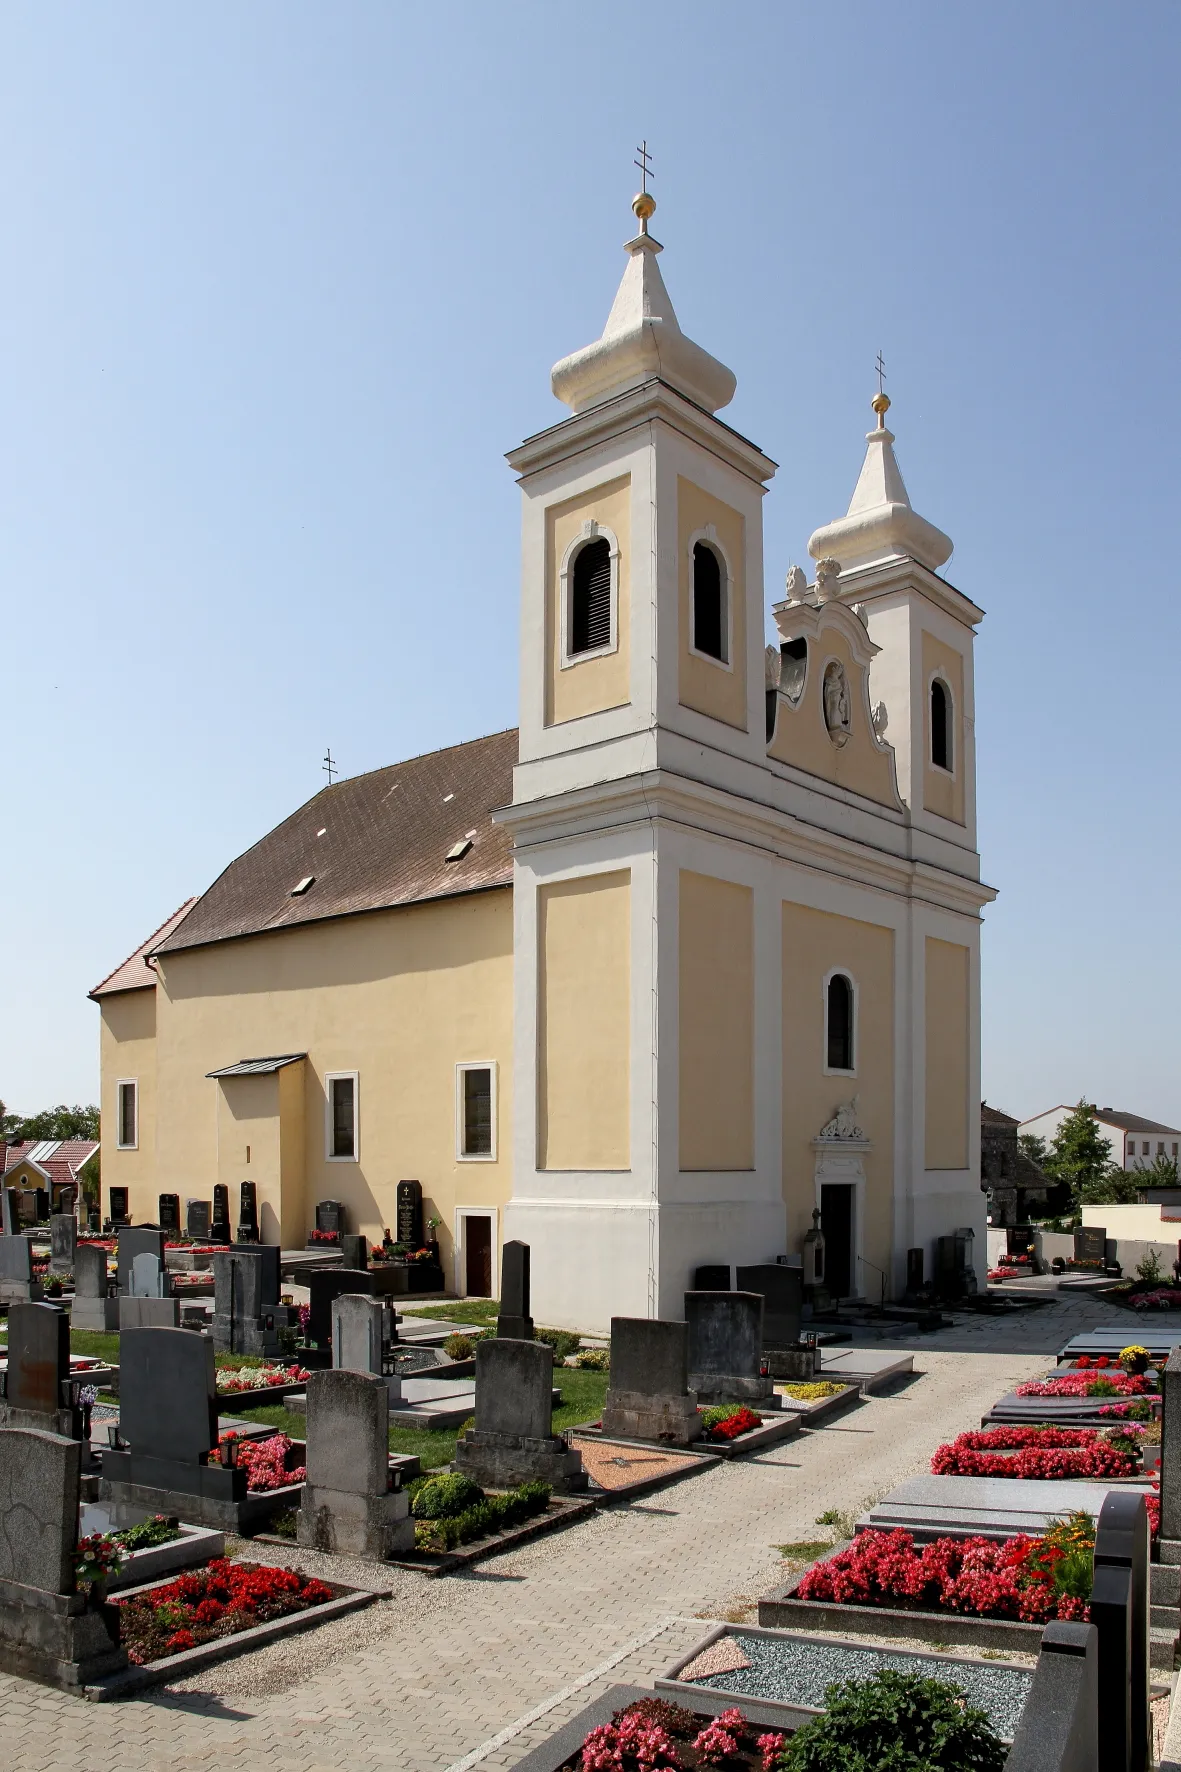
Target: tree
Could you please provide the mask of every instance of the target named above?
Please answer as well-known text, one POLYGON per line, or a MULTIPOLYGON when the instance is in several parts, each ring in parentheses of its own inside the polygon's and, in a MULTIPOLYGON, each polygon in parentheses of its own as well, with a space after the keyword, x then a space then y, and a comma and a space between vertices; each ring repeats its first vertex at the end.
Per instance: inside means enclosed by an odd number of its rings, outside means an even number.
POLYGON ((1018 1144, 1020 1152, 1032 1163, 1037 1167, 1044 1170, 1048 1157, 1048 1151, 1045 1139, 1036 1135, 1025 1134, 1018 1137, 1018 1144))
POLYGON ((7 1112, 4 1104, 0 1101, 0 1135, 6 1140, 90 1139, 97 1140, 99 1136, 100 1113, 96 1104, 68 1106, 63 1103, 27 1117, 7 1112))
POLYGON ((1107 1175, 1080 1184, 1077 1190, 1079 1204, 1134 1204, 1138 1202, 1141 1184, 1140 1178, 1134 1173, 1122 1170, 1118 1165, 1112 1164, 1107 1175))
POLYGON ((1128 1172, 1134 1179, 1138 1188, 1150 1187, 1154 1188, 1175 1187, 1179 1186, 1178 1160, 1158 1153, 1151 1163, 1147 1163, 1128 1172))
MULTIPOLYGON (((1111 1159, 1112 1143, 1101 1135, 1097 1120, 1095 1107, 1083 1098, 1060 1125, 1042 1167, 1047 1175, 1069 1186, 1075 1205, 1088 1196, 1082 1191, 1105 1183, 1113 1187, 1124 1173, 1111 1159)), ((1132 1200, 1137 1196, 1133 1188, 1132 1200)))

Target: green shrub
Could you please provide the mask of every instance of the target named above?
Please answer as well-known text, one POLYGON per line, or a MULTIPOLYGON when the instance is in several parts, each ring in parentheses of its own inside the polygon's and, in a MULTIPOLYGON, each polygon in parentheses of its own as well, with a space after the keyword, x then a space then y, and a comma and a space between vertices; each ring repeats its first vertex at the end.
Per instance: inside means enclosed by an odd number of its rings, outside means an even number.
MULTIPOLYGON (((413 1510, 416 1518, 425 1523, 416 1531, 416 1543, 422 1548, 451 1550, 462 1543, 493 1534, 547 1510, 552 1487, 544 1482, 529 1482, 503 1495, 486 1496, 463 1509, 443 1517, 425 1516, 420 1510, 420 1502, 427 1485, 418 1491, 413 1510)), ((431 1479, 434 1484, 468 1480, 461 1478, 431 1479)))
POLYGON ((181 1536, 177 1517, 159 1514, 113 1534, 126 1551, 133 1551, 150 1548, 172 1541, 181 1536))
POLYGON ((579 1335, 565 1331, 549 1329, 540 1329, 535 1332, 535 1339, 549 1346, 553 1351, 555 1364, 561 1364, 568 1355, 575 1354, 579 1350, 581 1339, 579 1335))
POLYGON ((1136 1272, 1138 1279, 1146 1284, 1157 1285, 1163 1280, 1163 1272, 1159 1257, 1155 1248, 1150 1248, 1146 1254, 1137 1265, 1136 1272))
POLYGON ((575 1361, 577 1367, 584 1370, 603 1371, 610 1371, 610 1354, 608 1349, 595 1348, 582 1351, 576 1354, 575 1361))
POLYGON ((982 1711, 966 1705, 960 1691, 950 1683, 884 1670, 871 1679, 840 1682, 826 1689, 824 1714, 801 1727, 786 1744, 778 1762, 785 1772, 1002 1772, 1006 1751, 982 1711))
POLYGON ((461 1333, 453 1333, 448 1335, 443 1344, 443 1350, 449 1359, 457 1361, 470 1359, 474 1352, 475 1344, 471 1337, 461 1333))
POLYGON ((709 1407, 700 1411, 702 1426, 707 1433, 724 1421, 741 1411, 744 1405, 740 1403, 729 1403, 709 1407))
POLYGON ((416 1519, 439 1520, 461 1515, 482 1499, 482 1490, 470 1479, 458 1472, 430 1478, 418 1489, 413 1502, 413 1514, 416 1519))

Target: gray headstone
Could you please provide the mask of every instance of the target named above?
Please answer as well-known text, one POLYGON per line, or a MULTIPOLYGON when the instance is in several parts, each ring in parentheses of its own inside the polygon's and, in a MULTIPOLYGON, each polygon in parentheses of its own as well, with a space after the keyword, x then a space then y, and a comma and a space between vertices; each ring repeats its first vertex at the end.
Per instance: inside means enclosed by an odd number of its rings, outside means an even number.
POLYGON ((75 1251, 74 1264, 75 1298, 99 1298, 107 1296, 107 1258, 105 1250, 93 1244, 79 1243, 75 1251))
POLYGON ((273 1308, 279 1301, 280 1273, 280 1249, 274 1245, 258 1245, 253 1247, 236 1247, 215 1252, 213 1259, 215 1290, 215 1314, 253 1321, 273 1308))
POLYGON ((75 1590, 73 1566, 78 1533, 81 1457, 81 1443, 52 1433, 12 1428, 0 1433, 0 1580, 61 1595, 75 1590))
POLYGON ((503 1434, 533 1439, 548 1438, 552 1433, 553 1362, 551 1349, 544 1343, 495 1339, 478 1342, 475 1355, 475 1423, 477 1432, 503 1434))
POLYGON ((133 1455, 195 1464, 218 1443, 213 1343, 192 1331, 170 1328, 131 1328, 120 1335, 120 1434, 130 1445, 133 1455))
POLYGON ((1094 1625, 1067 1621, 1053 1621, 1043 1631, 1037 1664, 1011 1749, 1004 1762, 1005 1772, 1097 1772, 1098 1696, 1098 1633, 1094 1625))
POLYGON ((141 1227, 127 1227, 120 1229, 117 1244, 117 1272, 119 1293, 130 1293, 132 1263, 137 1255, 145 1253, 154 1254, 163 1268, 165 1261, 165 1237, 162 1231, 141 1227))
POLYGON ((340 1238, 343 1264, 347 1269, 364 1270, 368 1265, 368 1239, 361 1234, 343 1233, 340 1238))
POLYGON ((77 1220, 73 1214, 62 1213, 50 1216, 51 1255, 50 1260, 50 1272, 63 1273, 72 1272, 77 1240, 77 1220))
POLYGON ((308 1338, 318 1347, 328 1347, 331 1339, 331 1308, 333 1300, 345 1293, 373 1295, 375 1290, 375 1278, 369 1270, 350 1270, 342 1267, 318 1271, 314 1269, 308 1273, 309 1309, 308 1338))
POLYGON ((128 1296, 139 1299, 162 1298, 166 1295, 165 1271, 160 1261, 154 1253, 145 1252, 136 1255, 132 1260, 128 1296))
POLYGON ((530 1249, 528 1244, 518 1240, 510 1240, 503 1245, 501 1271, 501 1292, 497 1328, 498 1337, 516 1340, 532 1340, 534 1333, 533 1319, 530 1314, 530 1249))
POLYGON ((382 1495, 388 1488, 389 1395, 383 1378, 346 1370, 323 1370, 311 1372, 306 1391, 307 1479, 312 1486, 362 1495, 382 1495))
POLYGON ((695 1374, 755 1378, 759 1377, 764 1306, 761 1294, 736 1290, 726 1293, 690 1292, 685 1294, 685 1308, 688 1328, 689 1372, 695 1374))
POLYGON ((59 1307, 46 1303, 20 1301, 10 1305, 8 1321, 8 1352, 7 1401, 10 1407, 54 1416, 63 1406, 62 1384, 69 1379, 69 1319, 59 1307))
POLYGON ((1181 1346, 1170 1352, 1160 1379, 1163 1396, 1162 1417, 1162 1440, 1160 1464, 1160 1496, 1161 1504, 1160 1537, 1165 1540, 1181 1540, 1181 1346))
POLYGON ((660 1320, 613 1317, 611 1321, 610 1386, 612 1390, 636 1393, 648 1396, 685 1395, 688 1388, 688 1324, 660 1320))
POLYGON ((799 1342, 802 1316, 803 1294, 802 1269, 774 1263, 737 1267, 735 1279, 738 1292, 759 1293, 764 1299, 762 1346, 769 1349, 792 1347, 799 1342))
POLYGON ((380 1376, 382 1372, 383 1312, 381 1300, 375 1297, 352 1294, 341 1294, 331 1304, 333 1368, 380 1376))
POLYGON ((32 1281, 32 1244, 29 1236, 17 1234, 0 1237, 0 1281, 27 1283, 32 1281))
POLYGON ((126 1295, 118 1299, 118 1327, 121 1335, 125 1330, 143 1328, 174 1328, 179 1326, 181 1303, 178 1297, 142 1296, 126 1295))
POLYGON ((211 1210, 209 1201, 201 1199, 187 1199, 185 1204, 186 1208, 186 1234, 194 1240, 203 1241, 209 1239, 211 1227, 211 1210))

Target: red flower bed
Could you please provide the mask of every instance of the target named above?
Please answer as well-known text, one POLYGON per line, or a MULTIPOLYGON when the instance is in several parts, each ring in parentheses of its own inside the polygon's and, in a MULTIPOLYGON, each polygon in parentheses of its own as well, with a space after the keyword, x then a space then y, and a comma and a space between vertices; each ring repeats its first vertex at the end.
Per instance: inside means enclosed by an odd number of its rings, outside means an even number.
POLYGON ((1018 1426, 963 1433, 952 1442, 938 1448, 931 1461, 932 1474, 1056 1480, 1060 1479, 1131 1476, 1136 1472, 1137 1461, 1129 1450, 1100 1437, 1101 1429, 1067 1429, 1018 1426))
POLYGON ((132 1664, 141 1665, 201 1643, 247 1630, 262 1622, 325 1603, 334 1597, 334 1588, 299 1571, 217 1559, 201 1570, 183 1574, 177 1580, 122 1601, 117 1601, 120 1641, 132 1664))
POLYGON ((1015 1394, 1019 1396, 1061 1396, 1083 1398, 1108 1395, 1126 1395, 1131 1396, 1156 1395, 1156 1388, 1146 1375, 1127 1373, 1114 1368, 1108 1372, 1093 1374, 1089 1371, 1073 1371, 1046 1379, 1026 1382, 1017 1386, 1015 1394))
POLYGON ((1039 1623, 1054 1619, 1086 1619, 1086 1601, 1055 1589, 1051 1564, 1058 1558, 1046 1555, 1046 1541, 1020 1535, 1001 1544, 984 1538, 940 1538, 917 1549, 911 1534, 899 1529, 887 1533, 872 1530, 859 1533, 850 1546, 808 1570, 796 1591, 798 1599, 917 1610, 943 1610, 1039 1623))
POLYGON ((309 1242, 336 1245, 339 1241, 339 1234, 336 1232, 313 1229, 309 1235, 309 1242))
POLYGON ((1170 1288, 1160 1288, 1150 1291, 1128 1295, 1127 1302, 1135 1309, 1181 1309, 1181 1286, 1170 1288))
POLYGON ((709 1430, 709 1437, 716 1440, 732 1441, 762 1424, 762 1417, 743 1405, 737 1410, 723 1419, 712 1424, 709 1430))

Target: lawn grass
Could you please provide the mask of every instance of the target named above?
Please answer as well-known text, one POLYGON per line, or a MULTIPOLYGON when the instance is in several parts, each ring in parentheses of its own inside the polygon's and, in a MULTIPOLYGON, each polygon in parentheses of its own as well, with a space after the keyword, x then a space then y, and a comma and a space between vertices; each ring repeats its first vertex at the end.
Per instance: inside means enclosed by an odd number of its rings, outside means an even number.
POLYGON ((72 1352, 88 1357, 101 1359, 110 1365, 117 1366, 119 1362, 119 1336, 117 1332, 104 1332, 77 1330, 70 1330, 70 1348, 72 1352))
POLYGON ((413 1301, 406 1302, 404 1307, 399 1299, 402 1315, 481 1325, 494 1324, 499 1312, 499 1303, 495 1300, 478 1298, 454 1300, 442 1305, 421 1305, 413 1301))

